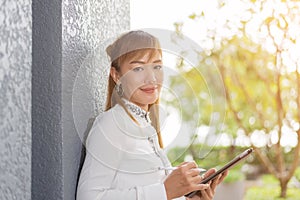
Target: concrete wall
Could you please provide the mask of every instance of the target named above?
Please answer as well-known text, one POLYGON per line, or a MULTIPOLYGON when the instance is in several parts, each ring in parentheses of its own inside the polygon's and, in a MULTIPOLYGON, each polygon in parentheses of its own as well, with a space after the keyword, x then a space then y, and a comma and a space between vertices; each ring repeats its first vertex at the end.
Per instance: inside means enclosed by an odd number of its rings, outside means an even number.
POLYGON ((0 7, 0 200, 30 199, 31 179, 31 97, 31 35, 32 31, 31 26, 31 0, 9 1, 11 0, 1 0, 0 7))
POLYGON ((129 0, 121 0, 111 1, 107 0, 67 1, 54 0, 12 1, 2 0, 0 10, 0 110, 0 199, 25 199, 42 200, 75 199, 75 192, 81 156, 83 135, 87 128, 89 120, 103 110, 108 68, 107 57, 99 54, 98 47, 106 45, 109 38, 129 29, 129 0))
POLYGON ((62 68, 62 58, 61 54, 62 48, 62 33, 61 29, 62 25, 61 4, 61 0, 46 1, 48 0, 33 0, 32 9, 33 28, 32 57, 32 172, 32 191, 31 195, 33 200, 44 199, 54 200, 55 199, 62 199, 64 190, 63 186, 62 159, 62 147, 63 143, 62 136, 62 124, 61 120, 62 104, 62 78, 61 74, 62 68))
POLYGON ((84 133, 88 127, 89 120, 102 111, 105 100, 106 85, 109 65, 106 55, 100 48, 105 47, 112 37, 128 30, 130 24, 129 7, 129 0, 90 0, 86 1, 76 0, 71 1, 63 1, 62 8, 62 68, 62 120, 63 146, 63 163, 64 185, 64 193, 65 199, 73 199, 75 189, 79 164, 79 159, 78 155, 81 155, 82 140, 84 133))

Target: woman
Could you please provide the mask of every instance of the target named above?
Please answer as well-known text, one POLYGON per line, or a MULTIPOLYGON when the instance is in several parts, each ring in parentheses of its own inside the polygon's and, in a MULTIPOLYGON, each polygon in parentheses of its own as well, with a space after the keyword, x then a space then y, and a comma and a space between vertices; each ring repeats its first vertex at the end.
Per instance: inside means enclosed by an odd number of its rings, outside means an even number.
MULTIPOLYGON (((171 165, 162 148, 163 144, 160 130, 158 108, 160 91, 162 86, 163 80, 162 52, 157 38, 143 31, 131 31, 121 36, 111 45, 107 47, 107 53, 111 60, 111 64, 106 107, 106 111, 96 118, 86 142, 86 156, 79 180, 77 191, 77 200, 116 199, 127 199, 162 200, 178 198, 182 199, 196 199, 207 200, 212 199, 215 191, 216 185, 220 183, 226 175, 226 173, 208 184, 199 184, 203 178, 199 174, 199 170, 194 162, 184 162, 174 170, 167 170, 171 165), (185 198, 184 195, 196 190, 200 190, 193 198, 185 198)), ((205 176, 212 174, 216 170, 210 169, 205 176)))

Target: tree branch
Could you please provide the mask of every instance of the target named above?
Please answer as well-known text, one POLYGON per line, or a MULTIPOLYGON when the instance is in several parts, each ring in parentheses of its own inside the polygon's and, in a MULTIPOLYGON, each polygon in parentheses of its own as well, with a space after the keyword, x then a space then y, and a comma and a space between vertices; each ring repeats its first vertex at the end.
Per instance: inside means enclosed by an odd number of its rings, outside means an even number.
MULTIPOLYGON (((258 156, 264 165, 270 173, 277 177, 278 175, 276 169, 273 164, 269 159, 269 158, 262 153, 261 150, 256 147, 252 144, 252 146, 255 150, 255 152, 258 156)), ((226 82, 224 81, 225 93, 227 102, 230 109, 233 113, 235 119, 239 126, 247 133, 249 132, 245 127, 242 122, 240 118, 238 117, 237 112, 234 108, 232 104, 231 100, 228 93, 228 89, 226 85, 226 82)), ((225 80, 225 68, 221 63, 220 68, 222 79, 225 80)))
POLYGON ((254 151, 259 158, 262 162, 263 164, 269 172, 270 173, 274 175, 276 177, 278 177, 278 173, 276 169, 273 164, 266 155, 264 155, 260 149, 256 147, 253 146, 254 150, 254 151))
MULTIPOLYGON (((241 82, 240 78, 234 74, 233 75, 234 77, 241 89, 246 98, 246 100, 248 103, 252 108, 258 115, 259 120, 258 120, 260 123, 261 127, 264 127, 263 121, 264 123, 265 119, 260 111, 258 111, 255 104, 250 96, 250 95, 246 89, 245 85, 241 82)), ((266 127, 267 131, 268 133, 270 130, 269 131, 266 127)))
POLYGON ((298 142, 294 150, 294 158, 290 168, 289 172, 285 178, 288 180, 290 180, 292 176, 293 176, 295 171, 299 165, 300 149, 300 144, 299 140, 300 136, 300 128, 297 132, 298 140, 298 142))

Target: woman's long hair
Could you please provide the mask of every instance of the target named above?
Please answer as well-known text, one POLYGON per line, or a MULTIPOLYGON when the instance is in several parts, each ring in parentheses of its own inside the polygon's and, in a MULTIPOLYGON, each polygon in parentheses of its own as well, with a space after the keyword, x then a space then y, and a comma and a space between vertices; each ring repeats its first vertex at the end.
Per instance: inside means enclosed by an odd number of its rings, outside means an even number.
MULTIPOLYGON (((137 30, 139 31, 131 31, 122 35, 112 44, 107 47, 106 51, 111 60, 111 67, 115 67, 116 71, 120 72, 120 67, 126 60, 131 59, 137 59, 141 58, 145 55, 149 55, 150 59, 159 53, 161 56, 162 54, 160 44, 157 38, 143 31, 137 30)), ((108 110, 117 104, 121 105, 125 110, 128 115, 137 123, 137 121, 128 110, 125 105, 120 96, 117 92, 115 88, 116 84, 111 75, 109 75, 108 85, 108 89, 106 102, 106 106, 105 110, 108 110)), ((150 115, 151 122, 157 133, 160 147, 163 148, 163 144, 161 135, 159 119, 159 98, 152 104, 150 104, 148 110, 152 109, 151 110, 150 115)))

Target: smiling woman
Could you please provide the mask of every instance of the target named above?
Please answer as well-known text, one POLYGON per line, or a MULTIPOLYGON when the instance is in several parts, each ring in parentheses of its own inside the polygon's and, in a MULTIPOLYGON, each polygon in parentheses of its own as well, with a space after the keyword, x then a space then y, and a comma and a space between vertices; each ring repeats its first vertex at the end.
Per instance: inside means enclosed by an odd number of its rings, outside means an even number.
POLYGON ((161 51, 155 49, 151 49, 144 52, 139 52, 135 57, 131 58, 130 57, 125 60, 122 68, 117 66, 111 68, 111 76, 117 84, 119 88, 123 86, 124 93, 123 96, 127 99, 136 104, 148 112, 148 105, 153 104, 159 98, 159 94, 163 80, 163 74, 161 56, 161 51))
POLYGON ((214 169, 208 170, 205 176, 200 176, 200 171, 195 162, 185 162, 173 169, 163 149, 163 143, 160 134, 159 114, 158 110, 159 98, 163 81, 162 52, 158 39, 145 31, 131 31, 122 35, 112 44, 108 46, 107 53, 111 60, 107 98, 106 111, 97 117, 89 134, 86 143, 86 156, 79 180, 77 194, 77 200, 114 199, 142 199, 146 200, 159 199, 163 200, 176 198, 183 199, 194 199, 209 200, 213 198, 216 186, 222 181, 226 174, 221 175, 209 184, 200 184, 201 180, 214 173, 214 169), (196 190, 200 191, 191 198, 185 198, 184 195, 196 190))

